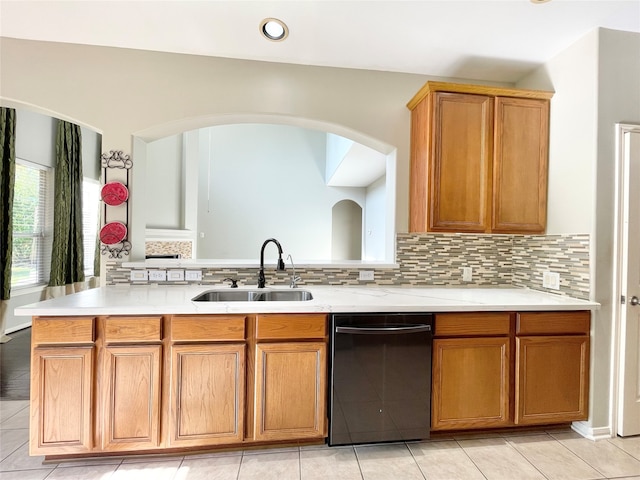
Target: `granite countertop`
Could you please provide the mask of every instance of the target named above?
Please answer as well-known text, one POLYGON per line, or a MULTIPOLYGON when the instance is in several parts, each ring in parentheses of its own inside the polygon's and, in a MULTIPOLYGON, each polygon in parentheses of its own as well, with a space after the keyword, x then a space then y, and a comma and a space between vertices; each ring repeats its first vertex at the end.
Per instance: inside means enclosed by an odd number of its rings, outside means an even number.
MULTIPOLYGON (((528 289, 512 288, 442 288, 426 287, 418 288, 371 286, 302 286, 298 289, 312 291, 313 301, 264 302, 194 302, 190 300, 204 291, 215 289, 229 289, 229 285, 196 285, 146 286, 129 285, 125 286, 109 286, 88 290, 71 295, 15 308, 15 314, 21 316, 131 315, 155 314, 286 313, 373 312, 409 312, 522 311, 594 310, 600 307, 598 303, 528 289)), ((286 287, 267 287, 267 290, 290 290, 286 287)), ((256 287, 241 287, 237 290, 252 290, 256 287)))

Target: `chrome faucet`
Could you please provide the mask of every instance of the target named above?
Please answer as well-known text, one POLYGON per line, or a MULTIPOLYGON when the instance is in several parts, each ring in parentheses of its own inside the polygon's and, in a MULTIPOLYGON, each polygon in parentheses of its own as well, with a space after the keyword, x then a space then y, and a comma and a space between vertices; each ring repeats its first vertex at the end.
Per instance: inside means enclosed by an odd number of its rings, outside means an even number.
POLYGON ((297 288, 297 282, 301 281, 301 277, 300 276, 296 276, 295 271, 295 266, 293 262, 292 256, 289 254, 287 257, 291 264, 293 272, 291 279, 290 288, 297 288))
POLYGON ((260 268, 258 280, 258 288, 265 288, 264 262, 264 250, 268 243, 273 242, 277 246, 278 250, 278 258, 276 270, 279 271, 285 271, 285 266, 284 262, 282 258, 283 251, 281 246, 279 242, 274 238, 268 238, 263 244, 261 248, 260 257, 260 268))

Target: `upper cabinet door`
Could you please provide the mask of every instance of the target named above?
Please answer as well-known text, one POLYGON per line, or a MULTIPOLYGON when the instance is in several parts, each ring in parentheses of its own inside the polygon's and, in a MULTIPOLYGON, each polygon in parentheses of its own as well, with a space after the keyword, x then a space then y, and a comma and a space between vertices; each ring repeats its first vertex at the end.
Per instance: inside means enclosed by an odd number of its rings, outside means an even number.
POLYGON ((429 231, 480 232, 488 231, 491 194, 491 163, 493 127, 493 98, 482 95, 438 92, 433 95, 433 137, 430 155, 432 159, 429 168, 428 188, 429 200, 429 231))
POLYGON ((547 174, 549 132, 549 101, 538 99, 495 97, 495 134, 494 147, 492 231, 500 233, 544 233, 546 226, 547 174))

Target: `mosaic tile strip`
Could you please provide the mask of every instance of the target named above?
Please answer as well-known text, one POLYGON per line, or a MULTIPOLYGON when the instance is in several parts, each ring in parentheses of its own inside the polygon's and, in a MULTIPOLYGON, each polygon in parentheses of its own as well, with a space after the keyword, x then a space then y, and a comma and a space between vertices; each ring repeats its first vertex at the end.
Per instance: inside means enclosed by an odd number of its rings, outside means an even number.
POLYGON ((179 254, 181 259, 192 259, 193 242, 189 241, 147 241, 145 244, 145 255, 172 255, 179 254))
MULTIPOLYGON (((589 298, 589 236, 585 234, 536 236, 515 235, 433 234, 397 234, 397 268, 375 268, 375 281, 360 281, 358 268, 296 268, 296 274, 302 278, 298 285, 362 285, 371 284, 393 286, 515 286, 535 289, 585 299, 589 298), (542 273, 549 270, 560 273, 560 291, 542 288, 542 273), (462 280, 462 267, 473 267, 472 282, 462 280)), ((257 285, 258 268, 236 269, 203 269, 203 279, 199 283, 207 285, 221 285, 226 277, 237 278, 239 285, 257 285)), ((109 261, 107 265, 107 285, 136 283, 143 284, 148 282, 130 282, 130 268, 124 268, 120 262, 109 261)), ((273 266, 267 266, 265 274, 268 285, 289 285, 291 277, 290 272, 276 272, 273 266)), ((166 284, 185 284, 188 282, 166 282, 166 284)))
POLYGON ((567 295, 577 298, 589 300, 590 291, 589 234, 576 234, 574 235, 518 236, 513 237, 512 259, 513 265, 513 273, 511 282, 514 286, 523 287, 567 295), (545 271, 556 272, 560 274, 560 291, 542 287, 542 278, 545 271))

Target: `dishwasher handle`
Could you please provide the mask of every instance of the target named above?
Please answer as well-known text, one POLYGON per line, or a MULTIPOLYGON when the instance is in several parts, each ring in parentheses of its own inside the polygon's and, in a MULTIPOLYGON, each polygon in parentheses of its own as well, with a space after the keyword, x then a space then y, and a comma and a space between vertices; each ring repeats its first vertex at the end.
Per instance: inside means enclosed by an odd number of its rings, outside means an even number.
POLYGON ((402 334, 415 333, 432 332, 432 325, 423 324, 419 325, 403 326, 381 327, 360 327, 338 326, 335 327, 335 333, 356 334, 371 334, 375 335, 402 334))

